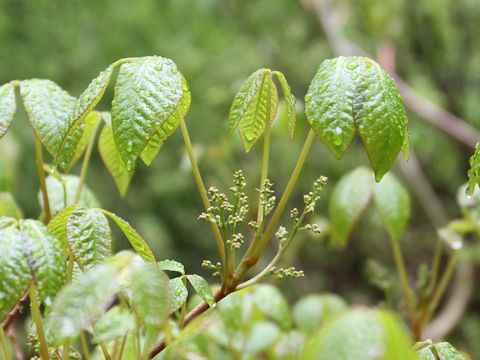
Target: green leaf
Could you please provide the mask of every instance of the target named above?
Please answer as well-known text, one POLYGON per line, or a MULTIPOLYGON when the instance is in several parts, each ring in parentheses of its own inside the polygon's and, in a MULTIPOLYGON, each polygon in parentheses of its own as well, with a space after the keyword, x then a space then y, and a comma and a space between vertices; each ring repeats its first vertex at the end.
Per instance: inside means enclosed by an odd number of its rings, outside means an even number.
POLYGON ((115 139, 122 158, 125 163, 127 170, 131 170, 136 160, 151 138, 158 130, 161 125, 170 117, 182 99, 183 93, 182 78, 172 60, 156 56, 141 58, 122 65, 119 72, 115 88, 114 99, 112 105, 112 127, 115 139))
POLYGON ((354 136, 356 129, 353 108, 353 101, 358 80, 365 69, 365 63, 361 58, 355 57, 337 57, 337 58, 325 60, 320 66, 312 81, 305 97, 306 113, 308 121, 317 135, 334 154, 339 160, 343 155, 354 136))
POLYGON ((82 206, 79 205, 72 205, 61 211, 48 223, 47 227, 49 232, 56 238, 60 241, 63 250, 65 258, 70 254, 70 250, 67 238, 66 227, 68 218, 72 212, 82 206))
POLYGON ((140 155, 145 164, 149 166, 158 153, 162 146, 164 141, 177 129, 180 123, 178 112, 180 110, 184 118, 187 115, 191 101, 191 93, 188 87, 186 80, 182 75, 183 96, 180 102, 178 109, 172 113, 170 117, 163 123, 144 148, 140 155))
POLYGON ((443 342, 435 344, 435 348, 438 356, 440 360, 467 360, 467 358, 463 355, 449 343, 447 342, 443 342))
POLYGON ((373 196, 377 208, 379 212, 384 225, 394 240, 398 241, 402 235, 404 231, 410 215, 410 199, 408 193, 401 183, 391 174, 386 174, 381 181, 373 184, 373 196))
POLYGON ((22 211, 17 204, 11 193, 7 192, 0 192, 0 216, 4 216, 11 217, 18 219, 23 218, 23 213, 22 211))
POLYGON ((38 137, 51 155, 56 158, 63 139, 67 131, 68 121, 68 117, 74 106, 75 99, 53 82, 49 80, 32 79, 22 81, 20 87, 20 92, 30 123, 38 137))
POLYGON ((201 298, 211 307, 215 302, 215 300, 213 296, 209 285, 207 281, 202 277, 198 275, 194 274, 190 275, 187 275, 187 278, 190 283, 201 298))
POLYGON ((67 231, 67 237, 70 248, 75 260, 82 270, 87 270, 100 263, 107 257, 112 254, 112 240, 110 228, 107 219, 104 214, 97 209, 81 207, 73 211, 68 218, 66 227, 67 231))
MULTIPOLYGON (((84 125, 82 127, 81 132, 78 128, 78 133, 73 136, 80 136, 80 137, 76 146, 74 155, 69 162, 65 152, 59 155, 60 163, 69 164, 62 167, 66 169, 66 172, 70 171, 70 170, 76 162, 82 155, 84 153, 96 124, 99 119, 100 113, 96 111, 91 111, 85 119, 84 125)), ((66 149, 72 145, 70 143, 65 145, 64 149, 66 149)))
POLYGON ((269 316, 280 324, 284 330, 291 330, 291 320, 288 302, 281 292, 274 286, 264 284, 266 285, 261 285, 256 288, 252 296, 256 304, 262 312, 269 316))
POLYGON ((319 328, 319 326, 330 319, 332 316, 345 309, 347 305, 343 299, 336 295, 332 294, 311 294, 301 299, 294 305, 292 313, 295 322, 298 328, 302 330, 308 334, 319 328))
POLYGON ((292 139, 294 138, 295 129, 296 125, 296 118, 295 99, 291 92, 291 90, 283 73, 276 71, 274 73, 279 80, 282 87, 283 92, 289 121, 288 126, 289 124, 289 132, 292 139))
POLYGON ((161 270, 177 272, 185 276, 185 272, 184 265, 179 262, 172 260, 167 259, 157 262, 158 266, 161 270))
POLYGON ((359 78, 353 105, 354 116, 357 128, 367 151, 376 176, 376 181, 379 181, 392 165, 402 147, 408 159, 408 144, 405 145, 405 136, 408 139, 406 114, 402 98, 395 85, 393 80, 380 65, 369 59, 363 58, 367 68, 366 72, 359 78))
POLYGON ((188 291, 183 281, 183 275, 169 280, 170 291, 172 295, 172 306, 170 312, 175 312, 187 301, 188 291))
POLYGON ((404 325, 396 316, 396 315, 385 310, 381 310, 376 312, 384 328, 385 338, 386 339, 385 343, 386 351, 385 349, 384 359, 393 360, 417 360, 417 359, 413 352, 410 337, 407 333, 404 325))
POLYGON ((472 197, 476 185, 480 186, 480 142, 476 144, 474 154, 470 157, 469 162, 470 167, 467 173, 468 179, 468 186, 466 192, 472 197))
POLYGON ((135 230, 130 224, 113 213, 103 209, 98 209, 103 213, 111 218, 118 225, 129 241, 135 250, 142 258, 148 262, 156 263, 154 255, 151 249, 147 243, 135 230))
MULTIPOLYGON (((50 208, 53 215, 73 204, 79 183, 79 177, 72 175, 62 175, 63 182, 59 181, 56 176, 50 175, 46 178, 46 183, 50 208)), ((84 183, 77 205, 84 205, 90 207, 98 207, 99 203, 89 188, 84 183)), ((43 197, 41 191, 39 191, 38 196, 39 202, 43 210, 43 197)))
POLYGON ((50 234, 46 226, 42 223, 35 220, 28 219, 26 220, 20 220, 20 236, 32 275, 35 282, 38 293, 41 299, 47 307, 51 306, 53 300, 65 281, 66 277, 66 263, 60 241, 50 234))
POLYGON ((364 167, 360 167, 343 176, 333 190, 330 202, 329 209, 331 223, 332 239, 334 243, 341 246, 345 246, 349 236, 355 224, 366 207, 371 197, 372 191, 372 174, 370 170, 364 167))
POLYGON ((245 348, 245 352, 250 355, 254 355, 259 353, 264 350, 268 349, 278 338, 282 332, 274 322, 261 321, 253 324, 252 328, 249 335, 245 348))
POLYGON ((111 341, 124 336, 129 332, 134 330, 136 326, 135 317, 132 313, 127 312, 118 306, 114 306, 96 322, 94 330, 94 341, 99 343, 111 341))
POLYGON ((122 159, 114 139, 113 133, 109 126, 105 125, 102 130, 99 137, 98 146, 101 157, 107 169, 111 175, 122 198, 124 196, 127 190, 134 172, 134 167, 132 167, 130 171, 127 170, 125 164, 122 159))
POLYGON ((130 269, 130 285, 132 293, 132 299, 136 312, 146 325, 158 327, 162 325, 168 317, 172 308, 171 303, 172 303, 170 295, 169 280, 163 271, 153 264, 149 263, 138 263, 132 265, 130 269))
POLYGON ((238 127, 239 132, 246 151, 247 153, 261 136, 264 132, 266 127, 274 120, 278 105, 278 91, 273 81, 272 72, 268 69, 260 69, 251 75, 245 82, 235 97, 232 104, 229 120, 229 132, 232 133, 235 127, 238 127))
POLYGON ((0 320, 2 320, 24 294, 27 290, 32 279, 28 262, 23 249, 22 243, 20 239, 20 233, 17 227, 17 223, 14 218, 0 217, 0 309, 0 320))
POLYGON ((101 264, 80 275, 77 279, 62 289, 56 298, 52 307, 49 318, 49 325, 55 338, 63 338, 75 336, 78 332, 91 326, 91 322, 98 319, 105 311, 114 298, 118 286, 116 266, 101 264))
POLYGON ((14 87, 12 83, 8 83, 0 86, 0 139, 4 136, 11 124, 13 120, 16 110, 16 105, 14 87))
POLYGON ((341 158, 354 136, 357 129, 367 150, 378 182, 388 170, 401 149, 408 159, 408 140, 407 119, 402 99, 391 77, 376 63, 370 59, 362 57, 345 57, 341 56, 333 59, 325 60, 320 66, 310 86, 305 98, 307 119, 315 132, 337 158, 341 158))
POLYGON ((91 82, 78 99, 69 114, 65 133, 60 146, 61 159, 59 155, 55 160, 55 163, 59 162, 64 169, 70 164, 78 151, 78 145, 81 141, 84 126, 88 115, 92 111, 102 98, 109 83, 115 67, 129 59, 120 59, 103 71, 95 78, 91 82))

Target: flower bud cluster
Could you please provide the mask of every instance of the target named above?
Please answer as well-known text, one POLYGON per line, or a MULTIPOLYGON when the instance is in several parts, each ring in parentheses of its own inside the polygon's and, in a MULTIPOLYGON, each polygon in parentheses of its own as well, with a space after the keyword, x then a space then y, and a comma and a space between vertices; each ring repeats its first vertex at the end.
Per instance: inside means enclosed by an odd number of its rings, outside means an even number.
POLYGON ((314 182, 313 186, 313 190, 304 196, 305 208, 306 213, 308 213, 313 212, 316 204, 320 198, 320 193, 327 181, 327 177, 321 176, 314 182))
POLYGON ((277 268, 273 267, 269 270, 271 274, 277 276, 278 279, 282 279, 286 277, 297 278, 305 277, 304 276, 304 272, 301 270, 297 270, 293 267, 285 268, 277 268))

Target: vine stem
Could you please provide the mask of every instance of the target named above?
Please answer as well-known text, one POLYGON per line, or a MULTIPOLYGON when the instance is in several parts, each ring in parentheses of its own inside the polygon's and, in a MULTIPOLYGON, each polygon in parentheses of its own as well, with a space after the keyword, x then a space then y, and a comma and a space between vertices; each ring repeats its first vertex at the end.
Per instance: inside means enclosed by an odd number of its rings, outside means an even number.
POLYGON ((48 351, 48 347, 42 322, 39 306, 37 299, 36 289, 33 283, 30 286, 30 298, 31 314, 34 321, 36 325, 37 332, 40 344, 40 352, 42 360, 48 360, 50 359, 48 351))
POLYGON ((51 218, 52 217, 51 213, 46 184, 45 176, 43 166, 43 159, 42 146, 40 140, 36 134, 34 134, 35 142, 35 147, 37 164, 38 170, 41 189, 43 198, 45 218, 47 225, 51 218))
POLYGON ((398 274, 400 278, 410 317, 412 328, 415 331, 417 320, 415 306, 415 300, 413 292, 409 284, 405 266, 403 256, 399 245, 397 241, 391 237, 390 239, 395 262, 398 274))
POLYGON ((3 329, 3 327, 1 327, 0 330, 0 337, 3 349, 5 354, 6 360, 11 360, 10 353, 8 347, 7 341, 5 333, 3 329))
POLYGON ((80 334, 80 338, 84 354, 85 358, 85 360, 91 360, 88 345, 84 331, 81 331, 80 334))
POLYGON ((74 200, 74 204, 77 204, 80 198, 81 193, 85 180, 92 151, 98 128, 101 121, 101 115, 99 115, 97 120, 95 124, 87 146, 82 164, 79 181, 74 200))
MULTIPOLYGON (((185 122, 183 115, 178 107, 177 109, 177 113, 180 120, 180 124, 182 135, 184 139, 186 150, 190 160, 194 176, 204 207, 207 212, 210 207, 210 204, 208 199, 207 194, 195 157, 192 145, 185 122)), ((217 245, 221 257, 222 263, 226 263, 226 256, 223 243, 222 237, 219 231, 218 226, 214 223, 210 223, 217 245)))
POLYGON ((293 171, 282 196, 263 235, 258 242, 252 242, 247 250, 247 251, 235 271, 233 282, 230 286, 234 289, 244 276, 248 270, 256 264, 261 256, 269 240, 272 235, 289 199, 306 159, 315 136, 313 129, 310 129, 301 152, 298 159, 295 167, 293 171))

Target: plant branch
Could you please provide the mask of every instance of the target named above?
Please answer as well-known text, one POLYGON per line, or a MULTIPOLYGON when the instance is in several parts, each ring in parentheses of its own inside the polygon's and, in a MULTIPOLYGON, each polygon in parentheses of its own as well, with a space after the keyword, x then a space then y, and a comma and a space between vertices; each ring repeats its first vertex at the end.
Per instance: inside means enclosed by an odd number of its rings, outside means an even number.
MULTIPOLYGON (((208 199, 207 194, 195 157, 193 149, 183 115, 178 107, 177 109, 177 113, 180 120, 180 125, 186 148, 186 150, 190 160, 194 176, 204 207, 207 212, 210 207, 210 204, 208 199)), ((222 262, 225 264, 226 258, 222 237, 219 231, 218 227, 216 223, 210 223, 213 231, 222 262)))
POLYGON ((314 138, 315 136, 313 129, 310 129, 301 152, 291 176, 282 196, 277 206, 263 235, 258 242, 252 242, 246 252, 235 272, 233 284, 231 284, 232 288, 235 288, 249 269, 257 263, 275 229, 288 201, 302 169, 314 138))
POLYGON ((15 306, 7 315, 2 322, 2 328, 6 331, 13 322, 18 315, 22 313, 25 304, 29 297, 29 292, 28 289, 24 295, 15 306))
POLYGON ((52 216, 51 213, 45 177, 43 166, 43 161, 42 146, 40 140, 36 134, 34 134, 35 142, 35 146, 37 165, 40 183, 43 199, 45 218, 47 225, 50 220, 52 216))

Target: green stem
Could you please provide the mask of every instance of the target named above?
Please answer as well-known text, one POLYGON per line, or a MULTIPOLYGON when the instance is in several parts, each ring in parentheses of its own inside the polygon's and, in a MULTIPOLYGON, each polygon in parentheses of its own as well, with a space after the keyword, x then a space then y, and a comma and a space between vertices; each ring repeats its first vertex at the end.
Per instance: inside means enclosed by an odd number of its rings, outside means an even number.
POLYGON ((80 333, 80 337, 82 346, 85 359, 86 360, 91 360, 88 344, 86 338, 84 331, 81 331, 80 333))
MULTIPOLYGON (((181 309, 179 325, 179 326, 181 330, 184 326, 184 322, 186 313, 186 308, 187 302, 185 301, 182 305, 181 309)), ((183 283, 186 288, 186 278, 184 277, 183 276, 182 281, 183 283)))
POLYGON ((106 347, 104 343, 100 343, 99 345, 100 345, 102 352, 105 358, 105 360, 111 360, 111 358, 106 347))
POLYGON ((428 287, 427 288, 427 296, 431 295, 434 289, 437 282, 439 270, 442 251, 442 241, 441 239, 438 235, 437 238, 432 263, 432 271, 428 287))
POLYGON ((31 314, 36 326, 38 337, 40 344, 40 352, 42 360, 48 360, 50 359, 48 351, 48 346, 47 344, 43 326, 40 312, 39 305, 37 301, 37 297, 35 285, 32 283, 30 286, 30 300, 31 314))
POLYGON ((127 336, 126 334, 123 338, 120 350, 119 355, 117 359, 117 360, 121 360, 123 355, 123 353, 125 346, 127 338, 127 336))
POLYGON ((416 317, 415 304, 415 300, 414 295, 409 283, 404 262, 402 254, 398 243, 394 238, 390 238, 393 253, 398 274, 400 278, 410 317, 412 328, 414 328, 417 320, 416 317))
POLYGON ((241 280, 249 269, 257 263, 275 229, 276 226, 283 212, 293 190, 306 159, 315 136, 314 132, 311 128, 309 132, 292 174, 281 198, 263 235, 258 241, 253 241, 250 245, 246 253, 239 264, 235 272, 233 283, 230 286, 234 288, 241 280))
POLYGON ((85 180, 92 151, 95 139, 99 125, 101 121, 100 115, 95 124, 87 146, 82 164, 79 181, 73 204, 77 204, 80 198, 81 193, 85 180))
MULTIPOLYGON (((71 283, 72 277, 74 259, 72 254, 70 254, 69 257, 67 269, 67 273, 66 284, 67 284, 71 283)), ((67 337, 63 346, 62 360, 69 360, 69 358, 70 338, 67 337)))
MULTIPOLYGON (((183 115, 177 107, 177 113, 180 120, 180 124, 181 130, 186 148, 186 150, 190 160, 194 176, 197 186, 199 192, 205 209, 208 212, 210 205, 205 187, 197 164, 188 132, 183 115)), ((210 223, 213 231, 222 262, 225 264, 226 260, 226 256, 223 243, 222 237, 219 231, 218 226, 214 223, 210 223)))
POLYGON ((7 340, 3 327, 0 327, 0 337, 2 344, 3 349, 5 354, 5 359, 7 360, 11 360, 10 353, 8 347, 7 340))
POLYGON ((52 217, 51 213, 46 184, 45 176, 43 168, 43 159, 42 146, 38 136, 34 133, 35 143, 35 147, 37 164, 38 170, 41 189, 43 198, 45 217, 46 223, 48 223, 52 217))

